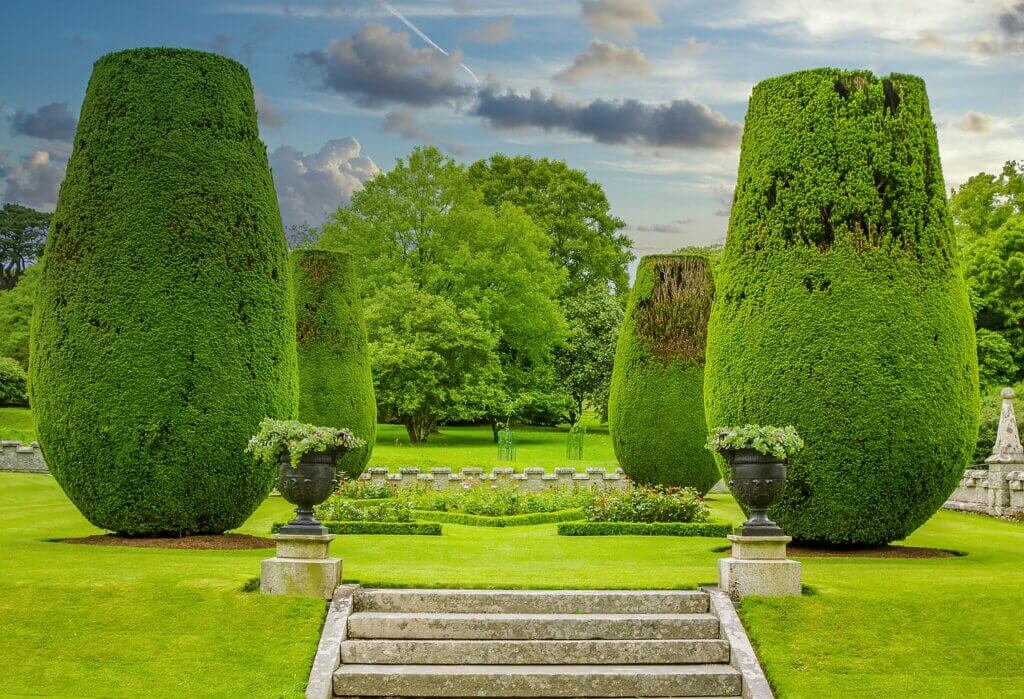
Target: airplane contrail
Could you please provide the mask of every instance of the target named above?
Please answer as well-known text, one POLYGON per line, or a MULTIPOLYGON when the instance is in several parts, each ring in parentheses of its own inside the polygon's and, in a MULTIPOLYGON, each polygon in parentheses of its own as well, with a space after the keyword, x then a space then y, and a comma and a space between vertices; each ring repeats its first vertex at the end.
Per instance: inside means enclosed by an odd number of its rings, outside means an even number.
MULTIPOLYGON (((396 9, 384 0, 379 0, 382 6, 414 32, 423 40, 441 53, 446 56, 450 56, 450 54, 437 44, 396 9)), ((480 84, 480 81, 470 68, 460 61, 460 66, 472 77, 476 84, 480 84)))

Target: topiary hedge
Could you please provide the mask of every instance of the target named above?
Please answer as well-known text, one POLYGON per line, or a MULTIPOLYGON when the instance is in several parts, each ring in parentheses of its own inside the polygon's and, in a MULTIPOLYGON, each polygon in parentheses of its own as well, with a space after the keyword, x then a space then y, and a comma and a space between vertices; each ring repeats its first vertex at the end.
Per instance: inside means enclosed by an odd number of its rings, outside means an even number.
POLYGON ((699 255, 654 255, 641 259, 617 343, 609 400, 609 426, 618 462, 630 479, 641 484, 691 487, 704 495, 720 477, 706 445, 707 434, 703 397, 703 370, 707 321, 714 289, 706 257, 699 255))
POLYGON ((285 241, 265 149, 258 134, 252 87, 245 67, 222 56, 188 50, 147 48, 109 54, 95 62, 45 252, 45 264, 33 316, 30 390, 45 458, 54 477, 86 518, 96 526, 129 535, 217 533, 240 526, 270 492, 274 467, 257 465, 243 450, 262 417, 293 418, 297 403, 294 314, 289 288, 285 241))
POLYGON ((794 538, 841 544, 882 544, 905 537, 929 518, 953 490, 969 460, 978 425, 978 376, 971 312, 955 248, 933 124, 923 81, 907 74, 878 78, 867 72, 820 69, 768 79, 754 88, 747 113, 738 177, 725 248, 716 269, 716 296, 710 321, 705 391, 709 424, 794 424, 807 445, 789 464, 789 482, 782 501, 768 512, 794 538))
POLYGON ((347 428, 366 441, 366 446, 348 453, 338 463, 339 470, 349 479, 354 479, 363 472, 370 457, 376 435, 376 405, 362 308, 351 256, 347 253, 316 249, 299 249, 290 254, 291 273, 295 295, 300 396, 299 419, 312 424, 347 428))

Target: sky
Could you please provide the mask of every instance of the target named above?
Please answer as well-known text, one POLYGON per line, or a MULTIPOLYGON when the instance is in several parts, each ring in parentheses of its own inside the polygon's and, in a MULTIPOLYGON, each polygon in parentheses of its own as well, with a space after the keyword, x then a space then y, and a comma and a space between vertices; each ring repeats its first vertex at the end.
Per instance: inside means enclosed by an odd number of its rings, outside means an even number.
POLYGON ((822 66, 917 74, 926 79, 948 188, 981 171, 997 172, 1006 160, 1024 159, 1024 2, 993 0, 391 0, 174 0, 96 1, 1 0, 0 5, 0 200, 53 210, 93 61, 108 52, 141 46, 176 46, 218 52, 246 64, 253 80, 262 137, 267 146, 285 225, 320 223, 373 176, 420 144, 432 144, 465 163, 499 152, 561 159, 603 185, 614 213, 625 221, 637 256, 724 241, 747 99, 754 84, 773 75, 822 66))

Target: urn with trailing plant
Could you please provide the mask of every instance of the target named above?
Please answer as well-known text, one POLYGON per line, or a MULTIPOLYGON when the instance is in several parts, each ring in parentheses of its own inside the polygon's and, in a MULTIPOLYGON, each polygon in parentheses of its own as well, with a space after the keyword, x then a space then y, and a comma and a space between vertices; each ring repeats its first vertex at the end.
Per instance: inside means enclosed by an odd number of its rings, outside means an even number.
POLYGON ((258 432, 251 438, 246 451, 260 460, 280 464, 276 487, 286 501, 296 506, 296 517, 279 530, 281 534, 322 535, 328 532, 314 517, 313 508, 327 499, 336 487, 336 461, 347 453, 364 445, 364 440, 354 436, 349 429, 317 426, 294 421, 285 421, 266 418, 260 423, 258 432))
POLYGON ((784 531, 767 517, 767 509, 780 498, 786 486, 786 460, 803 447, 804 443, 793 426, 780 427, 752 425, 715 428, 709 438, 708 449, 720 452, 730 466, 731 472, 729 486, 737 500, 750 516, 739 528, 740 534, 746 536, 782 536, 784 531))

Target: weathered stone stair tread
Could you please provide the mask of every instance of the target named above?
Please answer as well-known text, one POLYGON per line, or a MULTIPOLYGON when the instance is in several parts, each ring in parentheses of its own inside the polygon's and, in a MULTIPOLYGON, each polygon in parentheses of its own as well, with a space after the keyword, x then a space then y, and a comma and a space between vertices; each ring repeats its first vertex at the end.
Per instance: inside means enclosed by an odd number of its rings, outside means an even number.
POLYGON ((354 611, 405 612, 493 613, 613 613, 636 614, 663 613, 703 613, 709 610, 707 595, 699 591, 685 590, 618 591, 605 590, 562 591, 558 590, 442 590, 420 589, 361 589, 355 594, 354 611))
POLYGON ((341 643, 341 662, 357 664, 453 665, 572 664, 576 665, 728 663, 731 656, 728 641, 718 639, 696 640, 670 639, 610 640, 425 640, 359 639, 341 643))
POLYGON ((719 632, 718 619, 711 614, 524 614, 406 613, 356 612, 348 618, 348 638, 485 640, 490 639, 508 640, 663 639, 717 639, 719 632))
POLYGON ((437 697, 489 696, 494 697, 666 697, 737 696, 742 688, 741 675, 730 666, 721 664, 668 665, 377 665, 352 664, 341 665, 334 675, 335 694, 340 696, 437 697))

